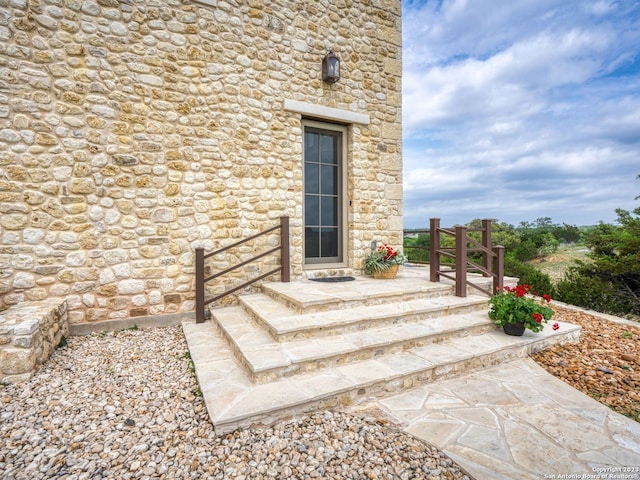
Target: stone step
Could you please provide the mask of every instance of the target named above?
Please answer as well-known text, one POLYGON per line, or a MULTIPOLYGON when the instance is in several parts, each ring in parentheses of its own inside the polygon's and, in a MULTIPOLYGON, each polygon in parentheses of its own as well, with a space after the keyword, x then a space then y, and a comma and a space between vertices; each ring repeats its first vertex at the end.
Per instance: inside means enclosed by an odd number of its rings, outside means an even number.
MULTIPOLYGON (((415 322, 426 319, 487 308, 487 297, 476 295, 466 297, 444 296, 414 299, 376 305, 368 305, 300 314, 267 295, 259 293, 239 296, 240 303, 253 317, 277 341, 289 341, 299 339, 349 333, 382 326, 415 322)), ((212 314, 215 318, 218 309, 212 309, 212 314)))
MULTIPOLYGON (((230 343, 236 357, 247 370, 254 381, 261 382, 272 381, 279 377, 304 373, 322 368, 340 365, 392 353, 399 353, 409 348, 440 342, 453 338, 478 334, 493 330, 495 326, 488 317, 487 309, 461 314, 444 316, 440 314, 417 320, 411 323, 371 325, 365 330, 359 330, 328 336, 305 338, 279 342, 275 340, 240 307, 228 307, 214 311, 214 321, 218 322, 220 331, 230 343)), ((360 307, 359 310, 367 310, 372 307, 360 307)), ((418 317, 418 312, 412 315, 418 317)), ((482 305, 486 307, 486 300, 482 305)), ((429 308, 428 313, 433 314, 429 308)))
POLYGON ((213 322, 197 325, 190 319, 182 324, 208 411, 217 432, 222 433, 254 423, 271 423, 281 418, 323 408, 365 400, 373 396, 383 396, 427 382, 467 373, 519 357, 523 357, 557 343, 578 342, 580 327, 559 322, 560 328, 555 332, 549 324, 539 333, 526 332, 522 337, 511 337, 497 329, 477 335, 454 338, 441 342, 409 348, 400 353, 393 353, 321 369, 308 373, 281 378, 267 383, 255 383, 233 357, 225 340, 217 332, 213 322))
POLYGON ((396 279, 384 280, 377 280, 370 277, 357 277, 355 281, 344 283, 345 288, 340 288, 340 283, 324 283, 307 280, 288 283, 276 282, 267 282, 262 284, 262 291, 276 300, 290 308, 296 313, 322 312, 332 310, 340 310, 352 307, 379 305, 384 303, 405 301, 421 298, 432 298, 453 294, 453 285, 445 283, 433 283, 422 279, 418 281, 410 275, 400 274, 396 279))

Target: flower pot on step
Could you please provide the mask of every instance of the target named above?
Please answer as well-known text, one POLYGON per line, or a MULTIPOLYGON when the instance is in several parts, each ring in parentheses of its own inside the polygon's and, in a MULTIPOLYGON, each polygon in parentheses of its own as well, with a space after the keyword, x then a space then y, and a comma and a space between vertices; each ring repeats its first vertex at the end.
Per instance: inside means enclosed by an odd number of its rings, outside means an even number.
POLYGON ((503 330, 507 335, 516 336, 523 336, 525 329, 524 323, 520 322, 516 323, 507 323, 503 325, 503 330))
POLYGON ((373 273, 373 277, 376 279, 391 279, 396 278, 399 269, 399 265, 392 265, 385 270, 375 270, 373 273))

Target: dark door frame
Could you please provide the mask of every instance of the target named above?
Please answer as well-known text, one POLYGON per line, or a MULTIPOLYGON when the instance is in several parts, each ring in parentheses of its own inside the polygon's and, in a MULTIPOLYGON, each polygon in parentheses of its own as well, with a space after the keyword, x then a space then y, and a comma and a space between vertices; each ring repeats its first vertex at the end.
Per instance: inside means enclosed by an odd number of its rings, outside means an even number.
MULTIPOLYGON (((347 247, 348 243, 347 192, 347 175, 346 162, 347 158, 348 126, 311 120, 303 120, 302 124, 303 130, 303 147, 302 151, 303 179, 303 268, 308 269, 321 269, 347 267, 348 263, 347 247), (316 197, 312 194, 308 196, 307 189, 308 172, 307 165, 313 166, 313 163, 306 164, 306 134, 308 130, 319 133, 326 132, 338 139, 338 145, 335 153, 337 157, 337 187, 336 191, 337 197, 337 220, 336 225, 338 229, 337 236, 337 255, 324 257, 321 252, 315 252, 313 257, 307 257, 307 228, 316 228, 322 232, 322 219, 318 220, 317 225, 307 223, 307 207, 313 207, 307 204, 307 198, 316 197)), ((319 233, 319 246, 322 241, 319 233)), ((323 164, 319 163, 318 168, 322 168, 323 164)), ((330 201, 329 194, 325 200, 330 201)), ((327 216, 333 218, 333 214, 327 216)), ((318 215, 322 215, 321 211, 318 215)))

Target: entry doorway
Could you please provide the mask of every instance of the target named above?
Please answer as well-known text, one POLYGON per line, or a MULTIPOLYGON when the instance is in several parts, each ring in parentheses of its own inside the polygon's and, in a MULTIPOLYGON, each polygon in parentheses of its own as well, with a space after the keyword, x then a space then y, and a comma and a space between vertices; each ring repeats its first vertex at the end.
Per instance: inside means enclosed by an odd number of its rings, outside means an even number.
POLYGON ((346 266, 345 241, 346 198, 345 189, 345 167, 347 128, 345 126, 305 120, 303 124, 304 132, 303 138, 304 208, 304 260, 306 268, 322 268, 346 266))

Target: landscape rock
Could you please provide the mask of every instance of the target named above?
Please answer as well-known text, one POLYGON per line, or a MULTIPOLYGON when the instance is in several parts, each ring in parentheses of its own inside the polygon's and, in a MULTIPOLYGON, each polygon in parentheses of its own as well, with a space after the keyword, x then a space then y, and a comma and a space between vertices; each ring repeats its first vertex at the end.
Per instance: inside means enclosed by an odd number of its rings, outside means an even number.
POLYGON ((321 411, 268 426, 260 425, 217 436, 209 419, 191 369, 186 342, 180 326, 136 331, 125 331, 70 338, 66 346, 58 349, 30 380, 21 385, 0 386, 0 470, 7 479, 85 478, 125 478, 217 479, 248 478, 397 479, 470 479, 460 467, 438 450, 395 428, 388 421, 370 413, 350 413, 339 411, 321 411))
POLYGON ((634 367, 634 360, 640 357, 640 323, 636 326, 614 322, 605 318, 554 306, 556 313, 553 319, 582 326, 580 342, 576 344, 556 345, 531 357, 552 374, 618 412, 639 419, 640 406, 640 369, 634 367), (615 359, 621 359, 626 362, 616 362, 615 359))

